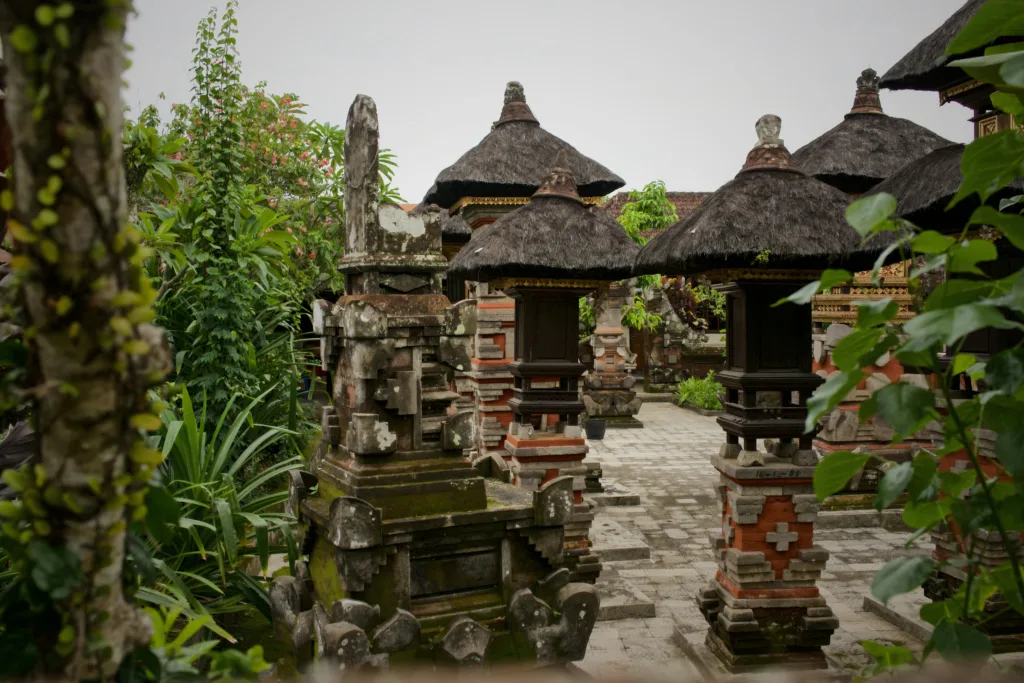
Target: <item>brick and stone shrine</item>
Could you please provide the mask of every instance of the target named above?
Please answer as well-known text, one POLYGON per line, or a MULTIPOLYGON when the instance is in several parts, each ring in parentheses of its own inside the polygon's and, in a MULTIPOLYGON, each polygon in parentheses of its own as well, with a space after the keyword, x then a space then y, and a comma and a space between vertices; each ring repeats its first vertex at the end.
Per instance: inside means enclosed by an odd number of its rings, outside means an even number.
POLYGON ((516 303, 515 358, 508 368, 514 380, 513 396, 509 403, 513 416, 505 442, 512 476, 522 486, 532 489, 563 477, 572 477, 575 529, 566 535, 565 552, 573 564, 573 576, 581 580, 595 580, 601 566, 591 551, 587 531, 594 516, 582 496, 587 468, 582 463, 588 451, 579 418, 585 407, 579 398, 580 379, 585 369, 578 356, 579 297, 607 283, 628 277, 637 248, 618 223, 596 208, 586 206, 579 195, 565 149, 559 150, 550 173, 528 204, 507 214, 476 235, 451 263, 449 272, 503 291, 516 303))
MULTIPOLYGON (((526 101, 523 86, 514 81, 507 83, 501 114, 487 135, 453 164, 441 171, 422 202, 439 206, 452 218, 466 223, 475 234, 511 211, 526 204, 545 178, 550 164, 560 149, 565 149, 583 202, 589 205, 599 205, 601 198, 626 184, 621 178, 541 127, 526 101)), ((466 297, 477 301, 478 325, 474 337, 471 363, 464 378, 458 378, 459 393, 473 398, 476 407, 477 447, 480 453, 506 457, 505 440, 513 417, 509 402, 513 396, 514 383, 510 368, 515 356, 515 304, 510 298, 487 283, 474 281, 450 271, 447 275, 449 297, 454 301, 466 297)), ((446 239, 446 253, 453 255, 466 247, 464 241, 446 239)))
POLYGON ((452 305, 441 292, 441 276, 448 263, 441 253, 441 214, 435 209, 408 216, 396 205, 379 205, 378 170, 378 124, 374 100, 358 95, 349 111, 345 139, 345 254, 338 263, 346 278, 345 294, 332 307, 320 302, 315 308, 315 328, 322 336, 323 360, 334 373, 333 405, 323 408, 321 445, 310 461, 310 472, 292 472, 289 506, 299 520, 303 561, 296 562, 294 575, 276 578, 269 589, 275 629, 301 669, 313 656, 347 670, 406 662, 471 664, 487 660, 526 660, 546 665, 582 659, 598 613, 600 601, 593 585, 572 582, 565 547, 574 507, 574 477, 555 474, 533 491, 511 485, 505 460, 486 455, 471 463, 464 447, 475 439, 473 412, 456 410, 457 394, 450 389, 453 374, 470 363, 469 347, 476 328, 475 301, 452 305))
MULTIPOLYGON (((952 38, 959 34, 984 4, 984 0, 970 0, 902 58, 882 76, 881 86, 893 90, 917 90, 938 92, 940 104, 955 102, 969 109, 976 139, 1014 128, 1013 117, 997 109, 990 100, 995 89, 972 78, 961 69, 948 66, 951 61, 970 55, 952 55, 945 52, 952 38)), ((954 144, 939 148, 902 168, 876 187, 872 192, 886 192, 898 198, 897 216, 909 220, 921 228, 959 237, 972 212, 981 204, 976 195, 947 208, 962 182, 961 163, 965 145, 954 144)), ((933 601, 946 600, 961 589, 968 576, 963 568, 967 548, 971 543, 983 568, 989 570, 1005 564, 1009 557, 998 531, 982 529, 968 536, 954 524, 941 524, 932 531, 933 557, 942 563, 924 584, 924 594, 933 601)), ((995 653, 1024 650, 1024 618, 997 592, 985 602, 985 618, 974 624, 990 638, 995 653)), ((1021 344, 1021 331, 987 328, 968 335, 958 351, 974 355, 978 361, 988 361, 998 353, 1021 344)), ((999 258, 979 265, 988 278, 1002 279, 1024 268, 1024 254, 998 233, 972 229, 967 238, 995 240, 999 258)), ((986 477, 993 478, 1003 471, 994 452, 995 432, 980 428, 974 433, 976 456, 986 477)), ((938 465, 939 472, 956 472, 973 469, 968 452, 962 449, 941 455, 938 465)), ((951 386, 954 403, 986 389, 962 373, 951 386)), ((987 204, 997 209, 1002 199, 1024 192, 1024 184, 1019 179, 989 197, 987 204)), ((943 430, 937 422, 927 428, 938 452, 942 451, 943 430)), ((1021 536, 1016 533, 1008 544, 1019 552, 1021 536)), ((952 357, 939 358, 945 368, 952 357)))
POLYGON ((815 586, 830 554, 813 542, 818 507, 811 480, 818 460, 812 448, 813 432, 805 432, 807 398, 824 380, 812 371, 811 314, 809 306, 773 305, 818 277, 823 268, 870 264, 879 249, 859 248, 860 238, 844 219, 849 198, 842 192, 799 171, 779 136, 781 120, 768 114, 757 121, 758 142, 738 175, 704 201, 691 217, 671 227, 641 250, 635 269, 638 273, 677 273, 706 276, 727 296, 727 368, 716 376, 726 389, 725 414, 717 419, 727 438, 711 461, 721 475, 717 491, 722 513, 722 533, 713 539, 720 570, 698 597, 699 608, 711 625, 704 644, 732 672, 771 665, 806 668, 827 668, 823 650, 839 622, 815 586), (766 405, 760 399, 767 393, 780 398, 766 405))
MULTIPOLYGON (((852 107, 839 124, 793 153, 793 159, 802 171, 854 197, 858 197, 911 162, 953 143, 912 121, 887 115, 881 104, 878 74, 871 68, 863 70, 857 80, 852 107)), ((838 285, 813 297, 812 318, 814 325, 814 371, 826 379, 838 371, 832 361, 831 352, 840 341, 852 331, 859 302, 889 299, 898 303, 897 323, 913 318, 913 298, 909 289, 911 264, 906 261, 883 266, 875 283, 870 271, 856 273, 852 281, 838 285)), ((923 434, 909 436, 897 445, 892 443, 892 429, 877 415, 864 424, 859 421, 857 413, 860 403, 880 388, 892 382, 902 380, 926 386, 925 376, 907 372, 895 357, 887 356, 866 369, 870 376, 824 418, 813 445, 824 452, 844 451, 870 452, 895 463, 910 460, 920 447, 931 445, 923 434)), ((828 500, 826 505, 838 507, 870 507, 879 481, 884 475, 881 460, 873 459, 851 481, 845 490, 828 500)))
POLYGON ((636 354, 630 350, 630 331, 621 324, 623 307, 633 303, 634 290, 630 280, 602 284, 594 300, 595 328, 586 343, 588 347, 588 371, 584 379, 583 400, 587 417, 605 420, 608 427, 643 427, 642 423, 636 416, 640 409, 642 402, 633 387, 637 379, 631 374, 636 368, 636 354))

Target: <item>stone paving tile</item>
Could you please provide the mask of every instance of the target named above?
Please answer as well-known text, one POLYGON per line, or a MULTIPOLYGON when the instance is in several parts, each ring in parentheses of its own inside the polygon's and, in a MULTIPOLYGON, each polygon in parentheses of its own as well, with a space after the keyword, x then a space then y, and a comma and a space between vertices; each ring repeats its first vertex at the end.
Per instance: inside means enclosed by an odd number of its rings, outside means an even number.
MULTIPOLYGON (((651 547, 651 559, 607 563, 598 584, 632 583, 656 604, 656 618, 602 622, 597 625, 582 669, 594 674, 613 673, 664 662, 669 668, 651 670, 657 673, 677 673, 687 677, 694 672, 672 640, 672 628, 677 623, 684 632, 705 632, 707 624, 697 609, 695 597, 718 569, 709 546, 709 533, 721 526, 713 488, 718 476, 709 461, 725 438, 713 417, 704 417, 668 403, 645 403, 639 415, 644 429, 608 429, 604 441, 590 441, 590 458, 601 461, 604 473, 640 497, 641 506, 604 506, 597 511, 641 538, 651 547)), ((832 554, 819 587, 841 623, 825 653, 844 668, 858 670, 869 662, 858 642, 871 639, 921 650, 922 643, 862 608, 874 574, 889 558, 928 552, 925 542, 904 549, 909 534, 876 528, 816 529, 815 541, 832 554)))

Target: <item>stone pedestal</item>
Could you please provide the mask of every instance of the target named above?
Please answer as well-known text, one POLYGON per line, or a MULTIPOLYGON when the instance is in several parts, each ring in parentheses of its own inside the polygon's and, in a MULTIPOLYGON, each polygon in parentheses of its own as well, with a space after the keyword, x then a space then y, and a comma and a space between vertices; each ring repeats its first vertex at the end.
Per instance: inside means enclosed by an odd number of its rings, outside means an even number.
POLYGON ((813 543, 813 530, 818 508, 812 485, 814 467, 797 465, 768 455, 762 467, 741 467, 737 460, 716 456, 711 461, 722 476, 717 490, 722 516, 722 533, 713 539, 720 570, 698 597, 699 608, 712 626, 705 642, 730 671, 739 672, 776 664, 794 668, 828 668, 821 648, 827 644, 839 623, 815 585, 830 554, 813 543))
POLYGON ((725 414, 716 419, 726 433, 726 441, 711 462, 721 475, 717 492, 722 514, 722 534, 712 538, 720 569, 698 597, 699 608, 711 625, 706 644, 730 671, 745 671, 773 665, 801 668, 828 668, 823 651, 839 623, 816 587, 829 553, 812 542, 819 505, 812 489, 817 456, 811 448, 812 434, 804 434, 807 398, 823 380, 811 371, 810 311, 804 306, 771 306, 800 288, 803 275, 781 272, 773 279, 754 278, 730 282, 720 287, 728 298, 728 368, 717 375, 726 390, 725 414))
POLYGON ((608 427, 643 427, 642 423, 635 417, 643 402, 632 388, 636 380, 630 373, 636 369, 636 355, 630 351, 629 330, 621 325, 622 308, 632 303, 633 289, 629 281, 612 283, 599 290, 594 302, 596 327, 590 338, 592 364, 584 380, 583 400, 589 417, 607 421, 608 427))
POLYGON ((495 454, 506 457, 504 446, 505 437, 512 420, 512 412, 507 403, 512 396, 513 379, 508 367, 515 357, 515 303, 501 292, 493 291, 487 283, 469 283, 470 294, 477 304, 477 329, 474 339, 471 366, 465 380, 465 387, 473 394, 478 423, 477 447, 481 455, 495 454))
POLYGON ((441 218, 436 210, 408 216, 395 204, 379 204, 377 116, 373 100, 359 95, 349 112, 345 143, 345 253, 338 265, 346 277, 346 295, 332 306, 320 301, 314 308, 314 331, 322 336, 322 361, 334 372, 333 405, 323 407, 321 445, 310 460, 310 472, 291 471, 288 508, 297 515, 301 555, 293 575, 274 578, 269 596, 275 631, 300 669, 313 657, 346 673, 400 663, 477 665, 486 660, 525 660, 548 666, 582 659, 601 606, 595 588, 572 580, 565 563, 565 539, 575 534, 573 476, 552 477, 533 492, 507 483, 505 460, 489 455, 470 462, 467 445, 475 443, 474 413, 456 409, 460 396, 451 389, 454 373, 470 366, 470 340, 477 331, 476 307, 471 300, 452 305, 441 292, 441 273, 448 265, 441 253, 441 218))
MULTIPOLYGON (((973 542, 975 556, 987 571, 1006 564, 1010 559, 999 532, 982 529, 966 538, 955 523, 942 523, 932 531, 931 538, 934 544, 932 557, 942 563, 966 560, 966 548, 973 542)), ((985 602, 984 613, 990 617, 976 627, 990 637, 995 653, 1017 652, 1024 651, 1024 616, 1012 609, 1000 594, 996 593, 985 602)), ((962 567, 943 564, 923 585, 925 596, 935 602, 953 598, 968 576, 962 567)), ((986 429, 976 431, 979 462, 987 478, 997 477, 1002 470, 994 456, 994 444, 996 433, 986 429)), ((959 472, 973 469, 967 452, 959 449, 940 458, 938 468, 940 472, 959 472)), ((928 430, 940 448, 943 438, 941 425, 933 423, 928 430)), ((1013 546, 1019 555, 1023 535, 1011 533, 1013 546)))

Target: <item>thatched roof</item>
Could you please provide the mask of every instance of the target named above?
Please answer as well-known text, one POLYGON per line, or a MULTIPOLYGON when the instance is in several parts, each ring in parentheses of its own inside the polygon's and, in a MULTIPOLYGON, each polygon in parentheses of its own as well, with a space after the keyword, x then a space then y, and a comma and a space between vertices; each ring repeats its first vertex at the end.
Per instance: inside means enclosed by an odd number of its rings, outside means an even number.
POLYGON ((635 273, 664 273, 690 275, 723 268, 820 269, 828 267, 857 267, 869 265, 882 246, 871 245, 871 249, 859 249, 860 238, 844 219, 850 197, 835 188, 804 174, 796 167, 778 135, 781 123, 777 116, 765 116, 757 123, 759 142, 749 155, 742 171, 703 202, 689 218, 670 227, 642 248, 636 262, 635 273), (757 255, 766 253, 768 260, 763 265, 756 262, 757 255))
MULTIPOLYGON (((881 80, 881 87, 896 90, 913 90, 940 91, 969 79, 961 69, 946 66, 949 62, 966 55, 947 55, 945 51, 950 42, 970 21, 986 0, 969 0, 938 28, 926 37, 884 74, 881 80)), ((980 54, 980 50, 968 54, 980 54)))
MULTIPOLYGON (((896 214, 921 227, 938 231, 954 232, 962 229, 973 212, 981 203, 976 195, 959 202, 956 207, 947 212, 946 207, 958 190, 963 178, 961 170, 961 158, 966 147, 962 144, 952 144, 937 150, 907 165, 890 177, 873 188, 869 194, 885 192, 894 196, 898 201, 896 214)), ((997 206, 1000 199, 1024 192, 1024 181, 1018 180, 989 199, 989 203, 997 206)))
POLYGON ((598 207, 584 205, 580 199, 566 153, 561 150, 546 178, 529 203, 503 216, 491 225, 481 228, 451 262, 448 270, 476 281, 488 281, 501 277, 527 277, 561 279, 618 280, 629 277, 638 248, 616 221, 598 207))
POLYGON ((491 132, 453 164, 439 173, 424 201, 446 208, 463 196, 505 197, 530 197, 544 179, 550 162, 561 149, 566 150, 570 167, 575 175, 580 196, 604 196, 625 185, 622 179, 592 159, 582 154, 566 142, 543 129, 526 103, 522 87, 518 82, 511 82, 506 86, 505 101, 500 118, 493 126, 491 132))
MULTIPOLYGON (((459 215, 451 216, 446 209, 441 209, 442 240, 446 243, 455 242, 464 242, 468 241, 472 234, 472 230, 468 223, 459 215)), ((414 214, 421 212, 430 204, 424 201, 409 210, 409 213, 414 214)))
POLYGON ((950 141, 911 121, 886 115, 882 109, 878 93, 878 77, 872 69, 866 69, 857 80, 858 86, 853 108, 838 125, 793 153, 793 160, 802 171, 847 193, 863 193, 901 168, 910 160, 917 159, 940 147, 950 145, 950 141))

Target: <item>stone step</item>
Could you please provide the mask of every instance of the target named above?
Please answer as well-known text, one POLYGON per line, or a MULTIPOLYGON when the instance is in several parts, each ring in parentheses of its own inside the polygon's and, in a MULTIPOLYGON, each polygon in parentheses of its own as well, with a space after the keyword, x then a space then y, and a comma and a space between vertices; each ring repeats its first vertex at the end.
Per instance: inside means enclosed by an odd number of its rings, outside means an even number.
POLYGON ((613 479, 603 478, 601 482, 604 491, 600 493, 584 493, 585 497, 590 500, 596 505, 601 507, 610 506, 639 506, 641 502, 639 495, 633 493, 613 479))
POLYGON ((600 609, 598 621, 604 621, 639 618, 652 618, 656 616, 655 604, 642 592, 633 586, 616 582, 607 583, 599 583, 597 587, 600 598, 600 609))
POLYGON ((642 537, 635 533, 628 530, 618 522, 604 516, 598 515, 595 519, 590 529, 589 536, 592 542, 593 552, 598 555, 602 562, 609 562, 633 560, 642 560, 650 558, 650 549, 642 537))

